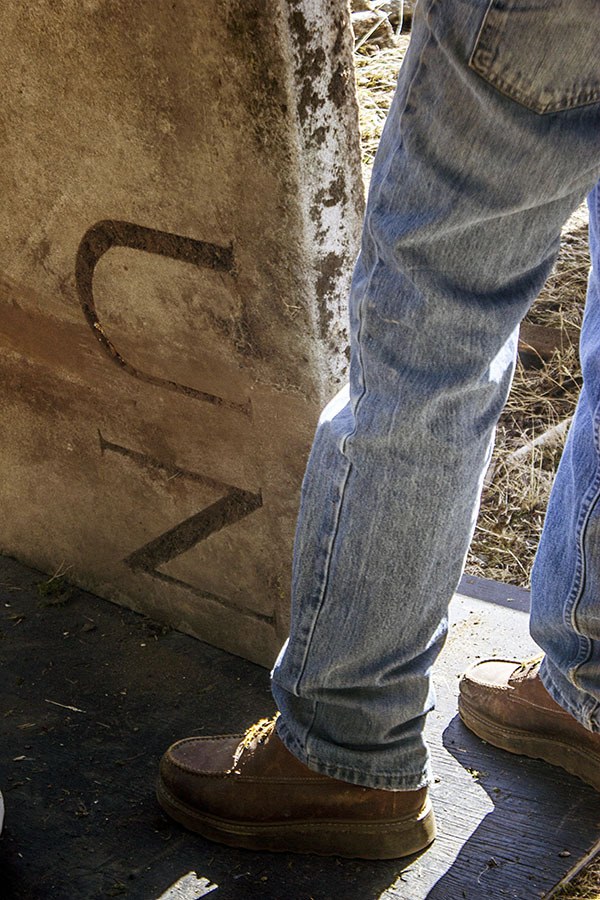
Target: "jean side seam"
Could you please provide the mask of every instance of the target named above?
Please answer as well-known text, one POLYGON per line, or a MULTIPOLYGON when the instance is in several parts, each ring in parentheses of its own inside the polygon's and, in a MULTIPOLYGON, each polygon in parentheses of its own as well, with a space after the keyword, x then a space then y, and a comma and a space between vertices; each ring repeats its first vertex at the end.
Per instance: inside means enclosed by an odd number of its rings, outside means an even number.
MULTIPOLYGON (((592 654, 592 639, 581 634, 577 618, 577 613, 585 588, 586 559, 585 546, 585 539, 588 523, 600 499, 600 465, 596 463, 596 476, 593 483, 593 495, 581 528, 581 539, 580 543, 582 562, 582 572, 581 585, 577 595, 573 600, 570 612, 571 626, 578 636, 580 644, 580 653, 578 658, 574 663, 572 676, 575 683, 577 679, 577 672, 590 658, 592 654)), ((594 435, 594 441, 597 453, 600 446, 600 403, 594 411, 593 421, 594 435)))
MULTIPOLYGON (((564 614, 565 622, 569 624, 579 643, 579 651, 571 666, 571 678, 577 686, 577 670, 589 660, 592 650, 591 639, 581 633, 579 627, 577 619, 578 607, 584 594, 587 569, 587 556, 585 543, 588 523, 600 499, 600 466, 597 461, 595 476, 588 490, 586 501, 583 507, 578 524, 579 534, 579 551, 574 584, 571 595, 566 601, 564 614)), ((600 403, 593 414, 594 441, 598 452, 598 439, 600 432, 600 403)))
POLYGON ((588 521, 598 500, 600 489, 600 470, 598 470, 588 490, 577 525, 577 529, 579 533, 578 552, 572 589, 565 603, 563 619, 566 625, 574 634, 578 642, 579 648, 576 656, 571 665, 573 672, 583 664, 589 656, 589 647, 588 640, 579 633, 576 617, 577 609, 584 592, 587 568, 586 561, 585 540, 588 521))
POLYGON ((600 701, 596 701, 589 711, 588 715, 588 719, 589 725, 593 726, 592 731, 600 733, 600 701))
MULTIPOLYGON (((592 496, 581 528, 580 539, 580 546, 582 566, 578 573, 581 572, 581 583, 577 595, 573 599, 569 615, 573 630, 578 636, 580 644, 580 653, 572 668, 572 681, 578 687, 578 672, 591 657, 593 652, 593 643, 592 639, 579 633, 579 627, 577 619, 578 609, 585 590, 586 562, 585 539, 589 521, 594 510, 597 506, 600 498, 600 402, 596 407, 592 418, 593 440, 596 453, 596 473, 592 488, 589 492, 592 496)), ((600 702, 593 698, 585 704, 581 713, 585 718, 587 726, 591 726, 596 718, 600 716, 600 702)), ((595 198, 597 216, 600 208, 600 195, 596 191, 595 198)), ((564 611, 567 612, 568 600, 564 611)))
MULTIPOLYGON (((300 686, 306 670, 311 646, 318 623, 318 620, 326 598, 334 547, 338 533, 341 514, 346 487, 352 467, 348 460, 343 476, 340 481, 339 496, 334 523, 332 528, 331 537, 325 552, 325 564, 321 591, 318 603, 313 615, 312 626, 305 639, 304 653, 298 676, 296 680, 296 693, 300 696, 300 686)), ((316 714, 316 706, 311 723, 311 726, 316 714)), ((306 731, 307 738, 311 728, 306 731)))

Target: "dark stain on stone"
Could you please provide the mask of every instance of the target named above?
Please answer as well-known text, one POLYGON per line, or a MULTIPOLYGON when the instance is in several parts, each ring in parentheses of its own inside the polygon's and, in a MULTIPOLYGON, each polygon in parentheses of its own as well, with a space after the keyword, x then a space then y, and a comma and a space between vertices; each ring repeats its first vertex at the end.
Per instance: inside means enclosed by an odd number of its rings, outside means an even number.
MULTIPOLYGON (((0 359, 0 383, 4 397, 11 399, 27 406, 27 409, 56 423, 59 417, 64 414, 66 421, 72 422, 76 417, 75 409, 82 399, 58 374, 46 367, 41 367, 33 362, 22 357, 16 368, 10 360, 0 359)), ((45 434, 38 436, 33 430, 31 436, 33 442, 39 437, 40 444, 39 453, 44 456, 47 451, 45 434)), ((90 396, 86 394, 85 405, 90 403, 90 396)))
POLYGON ((345 65, 340 63, 335 69, 330 81, 329 88, 329 96, 334 105, 339 109, 343 107, 346 103, 348 98, 348 92, 350 81, 349 73, 345 65))
POLYGON ((308 144, 312 147, 316 147, 322 145, 325 141, 328 133, 328 129, 323 126, 319 126, 310 133, 308 144))
POLYGON ((301 49, 305 49, 310 42, 311 38, 311 33, 308 29, 305 16, 301 11, 296 11, 291 14, 289 18, 291 29, 297 38, 298 44, 301 49))
POLYGON ((238 84, 244 99, 244 104, 249 113, 256 142, 260 149, 268 148, 272 151, 277 148, 281 151, 287 142, 282 135, 286 128, 287 99, 283 74, 285 65, 280 52, 279 42, 274 39, 273 18, 263 0, 238 0, 229 6, 225 23, 232 45, 232 55, 243 74, 243 83, 238 84))
POLYGON ((340 55, 344 50, 344 46, 347 40, 350 26, 346 15, 336 20, 336 38, 332 50, 332 54, 334 58, 340 55))
POLYGON ((313 84, 308 80, 305 82, 299 95, 298 110, 299 119, 302 125, 307 125, 316 109, 323 105, 324 102, 317 92, 313 90, 313 84))
POLYGON ((296 40, 296 45, 298 49, 298 65, 296 71, 298 82, 302 86, 299 93, 298 114, 301 124, 306 125, 315 109, 323 105, 324 100, 314 88, 318 80, 324 72, 327 62, 327 55, 322 47, 311 48, 310 44, 313 39, 312 33, 308 27, 304 14, 297 9, 289 15, 290 29, 296 40))
POLYGON ((322 260, 319 267, 319 274, 316 285, 316 292, 319 311, 319 325, 320 335, 323 340, 327 340, 330 323, 333 317, 333 313, 328 306, 327 299, 333 297, 345 264, 344 258, 336 253, 330 251, 322 260))
POLYGON ((332 180, 327 188, 321 188, 315 193, 313 202, 311 206, 311 220, 319 227, 321 226, 322 214, 323 208, 330 208, 340 204, 344 204, 347 200, 345 181, 343 172, 338 170, 336 175, 332 180))
POLYGON ((333 179, 330 183, 327 192, 327 196, 323 202, 326 207, 331 207, 343 202, 345 198, 345 182, 343 173, 338 170, 338 174, 333 179))
POLYGON ((243 306, 239 315, 232 318, 225 319, 221 318, 211 317, 216 330, 220 330, 233 345, 238 352, 244 356, 257 360, 261 359, 265 356, 258 348, 254 339, 251 319, 246 306, 243 306))
POLYGON ((50 253, 51 246, 48 240, 44 237, 31 251, 31 256, 34 263, 44 268, 50 253))

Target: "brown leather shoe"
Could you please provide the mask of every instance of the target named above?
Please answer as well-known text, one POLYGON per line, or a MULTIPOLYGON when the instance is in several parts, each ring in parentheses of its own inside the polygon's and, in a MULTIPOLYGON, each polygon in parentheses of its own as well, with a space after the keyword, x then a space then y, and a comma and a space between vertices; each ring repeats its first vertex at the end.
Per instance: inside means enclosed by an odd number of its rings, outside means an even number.
POLYGON ((374 859, 396 858, 421 851, 435 838, 435 823, 427 789, 406 792, 388 791, 357 786, 313 772, 287 750, 275 732, 275 719, 263 720, 242 735, 188 738, 172 745, 162 758, 156 796, 163 809, 179 823, 211 840, 256 850, 289 851, 374 859))
POLYGON ((478 663, 465 674, 460 682, 459 714, 466 726, 486 742, 510 752, 544 760, 549 763, 559 766, 600 790, 600 734, 588 731, 550 697, 538 676, 541 659, 522 664, 512 660, 489 660, 478 663))

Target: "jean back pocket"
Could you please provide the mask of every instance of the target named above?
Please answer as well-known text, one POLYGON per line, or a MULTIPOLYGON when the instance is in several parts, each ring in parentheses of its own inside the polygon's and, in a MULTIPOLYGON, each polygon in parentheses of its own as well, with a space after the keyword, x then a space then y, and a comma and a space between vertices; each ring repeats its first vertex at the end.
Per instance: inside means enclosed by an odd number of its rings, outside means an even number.
POLYGON ((502 93, 537 113, 553 113, 600 101, 600 0, 490 0, 469 64, 471 68, 502 93))

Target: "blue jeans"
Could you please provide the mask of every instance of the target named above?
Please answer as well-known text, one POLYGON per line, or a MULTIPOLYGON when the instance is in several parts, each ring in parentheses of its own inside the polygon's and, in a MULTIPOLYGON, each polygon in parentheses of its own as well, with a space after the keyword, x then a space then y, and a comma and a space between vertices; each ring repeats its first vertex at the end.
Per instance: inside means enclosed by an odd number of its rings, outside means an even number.
MULTIPOLYGON (((272 689, 281 714, 277 729, 287 747, 311 768, 346 781, 387 789, 414 790, 431 780, 422 726, 433 703, 430 672, 446 636, 448 603, 459 580, 475 522, 484 472, 490 457, 495 426, 512 380, 519 323, 544 283, 558 251, 561 225, 591 190, 592 250, 598 263, 600 148, 600 13, 594 0, 419 0, 410 45, 374 166, 361 249, 349 300, 352 350, 349 390, 337 396, 321 415, 304 482, 295 549, 291 634, 273 670, 272 689)), ((597 266, 592 273, 582 346, 585 385, 556 483, 533 577, 533 635, 547 655, 542 678, 553 696, 589 729, 600 730, 600 387, 600 285, 597 266)))

